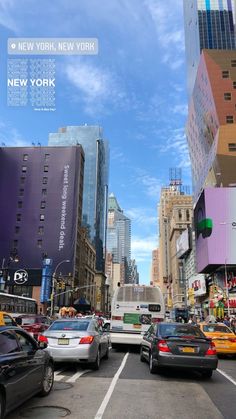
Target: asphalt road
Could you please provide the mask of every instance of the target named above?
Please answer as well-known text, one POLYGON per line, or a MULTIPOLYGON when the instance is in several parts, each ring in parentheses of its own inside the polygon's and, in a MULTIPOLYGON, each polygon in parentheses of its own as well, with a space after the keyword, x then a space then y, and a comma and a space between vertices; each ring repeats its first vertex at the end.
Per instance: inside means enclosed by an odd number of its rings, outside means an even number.
POLYGON ((34 418, 54 419, 64 417, 71 419, 196 419, 232 419, 236 417, 236 359, 220 359, 218 369, 210 380, 203 379, 199 373, 176 371, 167 371, 161 374, 150 375, 147 363, 140 363, 138 351, 133 348, 125 348, 121 351, 111 350, 109 360, 102 360, 99 371, 92 371, 87 369, 66 364, 61 364, 56 367, 54 391, 47 397, 43 398, 35 397, 7 416, 7 419, 34 418))

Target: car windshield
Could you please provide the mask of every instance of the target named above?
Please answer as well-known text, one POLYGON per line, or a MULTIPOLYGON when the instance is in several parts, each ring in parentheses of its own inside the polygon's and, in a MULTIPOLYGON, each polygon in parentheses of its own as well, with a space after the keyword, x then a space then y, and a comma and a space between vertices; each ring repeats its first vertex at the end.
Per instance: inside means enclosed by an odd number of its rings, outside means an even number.
POLYGON ((203 327, 203 331, 206 332, 212 333, 216 332, 223 333, 232 333, 232 332, 227 326, 221 325, 216 325, 210 324, 208 325, 204 325, 203 327))
POLYGON ((88 321, 56 321, 51 325, 50 330, 58 331, 56 330, 63 330, 81 331, 85 331, 88 329, 89 323, 88 321))
POLYGON ((22 325, 31 325, 37 323, 37 319, 33 317, 25 317, 23 318, 22 319, 22 325))
POLYGON ((203 334, 198 327, 196 327, 186 324, 174 325, 176 324, 170 324, 166 325, 162 324, 161 326, 160 324, 160 333, 162 337, 172 337, 170 336, 179 337, 185 337, 185 336, 189 337, 191 336, 199 338, 203 338, 204 336, 203 334))
POLYGON ((36 323, 46 323, 46 317, 22 317, 22 323, 23 327, 25 325, 32 325, 36 323))

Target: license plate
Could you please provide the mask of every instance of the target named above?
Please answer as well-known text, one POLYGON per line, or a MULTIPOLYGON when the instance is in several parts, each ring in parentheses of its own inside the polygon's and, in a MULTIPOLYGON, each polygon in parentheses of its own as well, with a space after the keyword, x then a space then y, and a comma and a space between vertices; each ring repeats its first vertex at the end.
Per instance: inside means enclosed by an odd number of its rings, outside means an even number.
POLYGON ((60 338, 62 339, 58 339, 58 345, 69 345, 69 339, 68 339, 60 338))
POLYGON ((141 327, 141 325, 137 324, 133 324, 133 327, 137 329, 140 329, 141 327))
POLYGON ((195 349, 191 347, 184 347, 183 349, 182 347, 182 352, 187 353, 194 353, 195 351, 195 349))

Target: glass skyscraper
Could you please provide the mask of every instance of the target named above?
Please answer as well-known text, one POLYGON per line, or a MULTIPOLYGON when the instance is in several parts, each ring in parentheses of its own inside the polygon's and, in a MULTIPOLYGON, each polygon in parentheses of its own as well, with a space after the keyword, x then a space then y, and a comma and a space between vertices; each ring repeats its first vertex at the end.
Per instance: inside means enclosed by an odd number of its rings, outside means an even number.
POLYGON ((128 217, 124 215, 123 211, 120 207, 114 194, 110 194, 108 201, 108 216, 107 239, 107 251, 112 254, 114 263, 124 264, 125 268, 125 283, 129 283, 130 277, 130 273, 131 247, 131 221, 128 217))
POLYGON ((185 38, 185 44, 187 71, 187 88, 189 99, 192 93, 196 77, 200 56, 202 49, 218 49, 231 50, 235 49, 235 30, 234 26, 235 18, 235 1, 231 0, 183 0, 184 12, 185 38))
POLYGON ((87 228, 89 238, 94 245, 96 250, 96 270, 104 272, 104 258, 103 253, 106 243, 106 230, 107 208, 108 175, 109 159, 109 153, 108 142, 103 140, 103 129, 99 126, 91 126, 85 125, 83 126, 70 126, 63 128, 59 128, 58 133, 49 133, 49 145, 58 146, 82 144, 85 154, 84 179, 83 208, 82 213, 82 225, 87 228))

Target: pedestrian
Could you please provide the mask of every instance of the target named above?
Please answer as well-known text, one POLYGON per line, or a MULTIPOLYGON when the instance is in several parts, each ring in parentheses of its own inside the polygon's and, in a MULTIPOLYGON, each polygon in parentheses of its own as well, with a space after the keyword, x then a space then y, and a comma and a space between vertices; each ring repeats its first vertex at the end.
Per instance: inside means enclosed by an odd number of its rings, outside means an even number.
POLYGON ((225 316, 223 322, 226 326, 230 327, 230 321, 228 316, 225 316))

